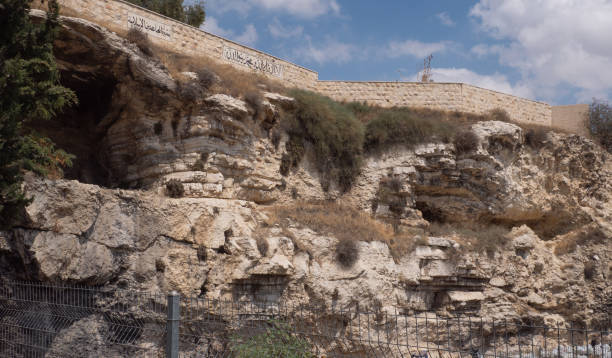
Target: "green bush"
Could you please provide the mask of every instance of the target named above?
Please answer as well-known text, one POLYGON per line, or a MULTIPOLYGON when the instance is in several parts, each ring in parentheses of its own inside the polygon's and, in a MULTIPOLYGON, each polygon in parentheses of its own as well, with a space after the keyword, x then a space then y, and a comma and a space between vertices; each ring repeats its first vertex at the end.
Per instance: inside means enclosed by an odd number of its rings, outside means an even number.
POLYGON ((362 162, 362 152, 364 137, 364 130, 363 126, 348 109, 327 97, 311 92, 300 90, 293 90, 290 94, 296 101, 295 109, 291 114, 285 117, 283 126, 289 134, 292 147, 287 149, 292 161, 292 165, 297 165, 303 154, 303 146, 298 145, 304 141, 310 143, 314 149, 315 163, 319 171, 326 174, 329 178, 336 181, 342 190, 348 190, 359 172, 362 162))
POLYGON ((184 188, 183 183, 176 179, 172 179, 166 183, 166 191, 168 195, 172 198, 181 198, 184 194, 184 188))
POLYGON ((456 154, 458 155, 468 153, 473 151, 477 149, 479 141, 478 137, 476 135, 473 131, 469 130, 465 130, 458 133, 455 137, 453 142, 455 146, 456 154))
POLYGON ((593 100, 592 104, 589 106, 588 119, 589 130, 594 137, 597 138, 600 143, 608 152, 612 152, 612 107, 606 102, 597 100, 593 100))
POLYGON ((344 268, 350 268, 355 264, 359 257, 359 250, 357 242, 353 240, 341 240, 336 244, 335 254, 336 261, 344 268))
POLYGON ((542 127, 534 127, 532 128, 526 128, 525 133, 525 143, 529 146, 535 149, 539 149, 544 147, 545 143, 547 140, 548 133, 550 129, 542 127))
POLYGON ((366 124, 365 146, 365 150, 369 152, 385 149, 394 145, 405 145, 410 147, 433 140, 434 138, 443 139, 451 136, 454 131, 455 124, 445 120, 442 116, 432 117, 428 116, 408 108, 389 108, 391 109, 381 110, 366 124))
POLYGON ((275 358, 279 357, 288 358, 314 358, 315 356, 311 351, 311 345, 304 339, 290 333, 290 327, 286 324, 272 321, 269 328, 263 333, 254 336, 242 343, 240 337, 235 336, 232 340, 231 348, 232 356, 236 358, 250 358, 254 357, 263 358, 275 358))

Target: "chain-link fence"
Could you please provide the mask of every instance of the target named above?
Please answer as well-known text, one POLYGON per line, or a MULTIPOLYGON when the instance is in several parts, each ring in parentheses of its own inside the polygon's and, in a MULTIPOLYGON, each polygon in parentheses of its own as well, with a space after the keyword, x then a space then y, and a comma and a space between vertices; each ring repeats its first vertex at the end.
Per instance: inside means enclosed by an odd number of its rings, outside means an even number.
POLYGON ((612 358, 609 316, 592 328, 584 324, 546 325, 542 322, 518 322, 514 320, 491 320, 469 317, 444 317, 430 313, 408 314, 398 309, 369 309, 356 305, 346 309, 277 302, 223 301, 191 297, 69 285, 53 285, 37 283, 9 282, 0 285, 0 357, 170 357, 174 358, 227 357, 400 357, 423 358, 453 357, 586 358, 612 358))

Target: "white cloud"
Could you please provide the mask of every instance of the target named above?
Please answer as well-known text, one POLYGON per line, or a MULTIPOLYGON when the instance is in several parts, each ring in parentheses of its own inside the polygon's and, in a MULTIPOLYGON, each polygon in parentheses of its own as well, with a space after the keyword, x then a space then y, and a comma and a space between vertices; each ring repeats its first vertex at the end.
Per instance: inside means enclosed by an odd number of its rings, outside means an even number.
POLYGON ((393 41, 389 43, 385 51, 388 57, 399 57, 408 55, 414 57, 423 58, 434 53, 445 52, 451 44, 450 42, 442 42, 426 43, 415 40, 407 40, 403 41, 393 41))
POLYGON ((496 44, 492 47, 482 46, 471 49, 476 54, 498 54, 501 63, 517 69, 522 74, 522 82, 530 86, 539 97, 549 100, 553 100, 566 91, 570 86, 578 89, 574 96, 576 100, 584 100, 588 94, 612 94, 612 48, 609 44, 609 37, 612 32, 612 0, 481 0, 470 10, 470 15, 479 20, 481 29, 496 39, 503 40, 505 45, 496 44))
POLYGON ((245 29, 243 33, 233 38, 236 42, 250 46, 254 46, 258 39, 258 35, 255 26, 252 24, 247 24, 245 29))
POLYGON ((308 62, 315 62, 319 64, 328 63, 345 63, 353 59, 356 54, 357 47, 351 44, 341 42, 331 38, 327 38, 321 45, 314 45, 310 37, 306 35, 306 45, 299 47, 294 50, 293 56, 298 63, 303 61, 308 62))
POLYGON ((440 22, 442 24, 445 26, 451 27, 455 26, 455 22, 452 20, 447 12, 442 12, 437 14, 436 15, 436 16, 440 22))
POLYGON ((271 35, 276 38, 288 38, 300 36, 303 32, 303 26, 298 26, 291 28, 292 27, 287 27, 281 24, 279 20, 276 17, 273 22, 268 25, 268 29, 271 35))
POLYGON ((254 25, 252 24, 247 24, 244 31, 240 34, 237 34, 233 31, 229 29, 225 29, 220 26, 216 18, 208 16, 205 23, 200 27, 205 31, 237 42, 249 46, 254 46, 258 39, 258 34, 254 25))
POLYGON ((201 27, 201 29, 205 31, 219 36, 226 37, 230 36, 234 33, 231 30, 227 30, 220 27, 216 18, 209 16, 208 15, 204 23, 201 27))
POLYGON ((266 10, 283 12, 300 17, 307 18, 312 18, 330 13, 335 14, 340 14, 340 7, 336 0, 230 0, 208 0, 207 4, 209 8, 213 8, 215 12, 223 13, 229 11, 235 11, 242 14, 246 14, 256 7, 266 10))

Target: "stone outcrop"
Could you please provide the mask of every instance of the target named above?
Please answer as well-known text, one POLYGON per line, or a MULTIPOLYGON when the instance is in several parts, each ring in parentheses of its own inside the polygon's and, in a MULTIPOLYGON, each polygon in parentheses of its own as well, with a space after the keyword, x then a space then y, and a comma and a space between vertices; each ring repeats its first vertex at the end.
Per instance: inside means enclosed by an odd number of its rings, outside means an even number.
MULTIPOLYGON (((562 323, 577 320, 595 323, 605 320, 612 300, 612 196, 610 156, 589 140, 579 136, 551 133, 537 150, 525 143, 523 129, 513 124, 493 121, 474 123, 471 128, 478 140, 475 150, 459 154, 452 143, 428 143, 411 149, 399 147, 368 157, 352 189, 343 195, 333 185, 328 192, 322 189, 308 151, 301 165, 284 178, 279 171, 281 154, 285 149, 286 134, 275 143, 269 131, 277 122, 282 108, 291 109, 293 99, 266 92, 258 109, 242 99, 197 88, 197 98, 184 100, 186 83, 175 80, 159 61, 148 58, 135 46, 102 28, 79 19, 66 19, 57 49, 63 74, 88 105, 92 95, 82 87, 105 77, 106 107, 99 113, 86 114, 82 108, 66 116, 65 131, 51 129, 47 132, 61 145, 72 138, 82 159, 67 179, 50 180, 28 175, 24 186, 33 199, 20 226, 0 234, 0 269, 5 279, 63 282, 155 292, 177 291, 184 296, 246 301, 259 300, 316 304, 330 310, 347 309, 358 304, 391 313, 398 309, 405 313, 434 311, 442 315, 468 314, 530 322, 562 323), (357 242, 358 260, 348 268, 338 264, 335 249, 339 238, 289 220, 287 225, 269 224, 270 206, 314 200, 332 200, 371 213, 373 218, 410 233, 411 250, 400 257, 394 256, 388 244, 381 241, 357 242), (493 237, 494 252, 471 251, 460 232, 430 236, 426 230, 433 222, 496 224, 509 229, 505 237, 493 237), (72 119, 84 119, 88 133, 75 137, 72 119), (170 199, 170 181, 183 185, 183 197, 170 199)), ((72 326, 55 339, 58 345, 79 339, 84 334, 97 338, 106 327, 92 316, 72 326)))

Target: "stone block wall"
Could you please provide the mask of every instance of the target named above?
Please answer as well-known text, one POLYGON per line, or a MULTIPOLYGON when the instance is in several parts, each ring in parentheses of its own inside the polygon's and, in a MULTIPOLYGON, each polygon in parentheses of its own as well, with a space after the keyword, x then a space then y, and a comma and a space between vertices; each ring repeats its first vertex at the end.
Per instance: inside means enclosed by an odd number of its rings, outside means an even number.
MULTIPOLYGON (((209 33, 121 0, 58 0, 62 15, 79 17, 96 23, 120 34, 125 34, 131 27, 137 27, 149 35, 150 40, 156 45, 168 50, 188 55, 209 57, 223 63, 229 64, 243 70, 250 70, 280 81, 289 86, 297 86, 313 91, 318 77, 317 73, 300 66, 209 33)), ((37 0, 32 6, 46 11, 46 4, 41 5, 41 0, 37 0)))
MULTIPOLYGON (((226 64, 230 64, 238 69, 256 72, 277 80, 289 87, 295 87, 315 91, 341 101, 364 101, 371 104, 387 107, 396 106, 410 106, 446 110, 455 110, 482 114, 494 108, 504 108, 515 121, 558 127, 574 133, 584 134, 581 110, 560 108, 554 110, 547 104, 473 86, 459 83, 374 82, 328 81, 319 81, 317 73, 303 67, 195 28, 121 0, 59 0, 64 15, 81 17, 96 23, 120 34, 125 34, 131 27, 138 27, 148 33, 152 42, 161 47, 176 52, 194 56, 205 56, 226 64)), ((37 0, 32 6, 45 9, 46 5, 41 5, 41 0, 37 0)))
POLYGON ((481 114, 496 108, 500 108, 506 110, 512 119, 521 123, 550 126, 552 123, 552 110, 550 105, 546 103, 530 100, 499 92, 485 89, 466 84, 462 84, 463 111, 481 114))
POLYGON ((589 108, 589 104, 574 104, 576 105, 552 106, 552 127, 560 129, 581 135, 585 137, 589 137, 591 136, 587 126, 587 117, 589 108))
POLYGON ((422 107, 434 109, 468 112, 482 114, 496 108, 505 109, 513 120, 520 122, 550 126, 552 119, 551 106, 545 103, 525 99, 502 93, 460 83, 425 83, 403 82, 362 82, 340 81, 319 81, 317 85, 317 91, 338 101, 357 101, 385 107, 402 106, 422 107))

